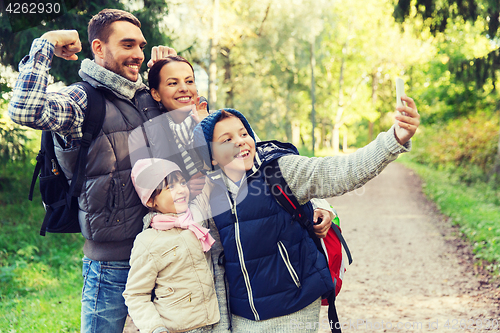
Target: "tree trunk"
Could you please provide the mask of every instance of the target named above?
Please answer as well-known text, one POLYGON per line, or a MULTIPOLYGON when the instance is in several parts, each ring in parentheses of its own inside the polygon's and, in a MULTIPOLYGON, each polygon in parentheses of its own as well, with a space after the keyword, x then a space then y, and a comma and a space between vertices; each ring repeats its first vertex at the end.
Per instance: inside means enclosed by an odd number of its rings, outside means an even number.
POLYGON ((223 51, 222 53, 224 61, 224 73, 225 71, 224 78, 225 86, 228 87, 226 93, 226 98, 224 107, 233 108, 234 108, 234 80, 232 80, 232 67, 230 58, 230 54, 231 50, 227 48, 223 48, 224 53, 223 51))
MULTIPOLYGON (((378 85, 378 80, 379 74, 379 72, 372 73, 372 85, 371 100, 373 109, 376 110, 377 95, 378 85)), ((369 121, 369 125, 368 142, 372 142, 373 138, 373 132, 374 122, 369 121)))
POLYGON ((348 133, 347 129, 346 129, 343 134, 343 146, 342 144, 343 152, 346 153, 347 153, 348 145, 348 133))
POLYGON ((373 140, 373 134, 374 122, 369 122, 368 131, 369 129, 368 136, 368 142, 372 142, 373 140))
POLYGON ((315 82, 314 73, 315 61, 314 48, 315 46, 314 41, 314 37, 312 37, 312 40, 310 46, 310 55, 311 77, 311 96, 312 110, 311 114, 312 128, 312 156, 316 155, 315 154, 315 120, 315 82))
POLYGON ((300 125, 300 121, 298 120, 292 120, 291 125, 291 143, 297 146, 302 143, 302 145, 304 144, 301 140, 300 125))
POLYGON ((218 22, 219 4, 219 0, 213 0, 214 9, 212 19, 212 37, 210 40, 210 46, 209 71, 208 100, 209 107, 214 110, 217 110, 217 93, 216 89, 217 69, 217 65, 216 63, 218 51, 218 22))
POLYGON ((326 128, 325 123, 323 120, 321 123, 321 131, 319 148, 321 149, 324 148, 326 139, 326 128))
POLYGON ((217 102, 216 81, 217 75, 217 67, 216 63, 217 55, 217 46, 215 41, 211 38, 210 45, 209 77, 208 94, 208 102, 210 109, 217 110, 216 104, 217 102))
POLYGON ((339 136, 339 128, 336 126, 334 126, 332 133, 332 147, 335 155, 339 153, 339 147, 340 143, 339 136))
POLYGON ((341 124, 344 109, 343 102, 343 91, 344 75, 344 71, 348 44, 347 40, 343 46, 342 53, 342 57, 340 66, 339 85, 339 92, 338 99, 337 114, 336 114, 334 127, 332 131, 332 147, 335 155, 339 153, 339 147, 340 143, 339 132, 341 124))
POLYGON ((292 119, 291 115, 290 98, 290 92, 289 89, 286 96, 285 109, 286 107, 285 113, 285 117, 284 121, 286 140, 288 142, 290 142, 295 145, 295 144, 293 140, 293 125, 290 119, 292 119))

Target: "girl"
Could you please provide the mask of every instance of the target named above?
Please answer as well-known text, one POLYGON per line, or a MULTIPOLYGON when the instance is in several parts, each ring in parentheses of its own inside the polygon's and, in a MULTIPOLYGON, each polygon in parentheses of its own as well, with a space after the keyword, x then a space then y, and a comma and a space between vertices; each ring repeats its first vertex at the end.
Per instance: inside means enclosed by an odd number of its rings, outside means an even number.
POLYGON ((131 177, 134 186, 143 204, 151 210, 144 218, 144 230, 135 239, 130 261, 130 269, 125 291, 123 295, 133 321, 142 333, 177 332, 182 332, 217 323, 220 318, 213 277, 211 269, 210 247, 215 241, 204 227, 194 221, 201 221, 199 212, 188 209, 189 191, 186 182, 178 166, 168 160, 152 158, 139 160, 133 167, 131 177), (152 299, 153 288, 155 293, 152 299))
POLYGON ((419 116, 413 99, 403 97, 409 106, 397 107, 398 111, 404 111, 407 115, 396 116, 398 126, 394 126, 386 133, 381 133, 374 142, 350 155, 319 158, 299 157, 294 146, 275 141, 255 143, 254 133, 244 116, 236 110, 226 109, 213 112, 197 125, 194 135, 195 143, 206 163, 211 165, 213 171, 206 176, 214 183, 205 212, 210 210, 218 230, 225 254, 225 269, 229 290, 229 300, 234 332, 286 332, 299 324, 319 322, 320 297, 334 288, 324 257, 320 255, 308 234, 276 201, 269 191, 263 172, 271 161, 277 160, 281 173, 301 205, 305 203, 305 210, 311 215, 310 199, 316 197, 325 198, 343 194, 361 186, 381 172, 386 165, 397 158, 400 153, 409 151, 411 138, 419 125, 419 116))

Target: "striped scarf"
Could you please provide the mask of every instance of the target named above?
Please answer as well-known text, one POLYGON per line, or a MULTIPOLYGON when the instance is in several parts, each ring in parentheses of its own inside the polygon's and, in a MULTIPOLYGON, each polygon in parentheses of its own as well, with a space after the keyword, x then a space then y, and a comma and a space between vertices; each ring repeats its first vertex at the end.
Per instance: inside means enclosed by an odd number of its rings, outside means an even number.
POLYGON ((169 123, 169 126, 174 135, 175 140, 185 165, 187 171, 190 177, 191 177, 197 173, 203 168, 203 164, 201 160, 195 152, 193 157, 187 150, 191 150, 193 153, 193 130, 196 124, 191 115, 191 112, 188 116, 182 123, 178 124, 174 122, 170 115, 166 113, 167 119, 169 123))

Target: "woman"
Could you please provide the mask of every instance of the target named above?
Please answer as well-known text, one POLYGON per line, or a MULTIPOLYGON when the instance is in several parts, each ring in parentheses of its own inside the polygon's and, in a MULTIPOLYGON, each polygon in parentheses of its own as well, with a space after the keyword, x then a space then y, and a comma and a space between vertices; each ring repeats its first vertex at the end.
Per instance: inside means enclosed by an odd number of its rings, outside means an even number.
POLYGON ((157 61, 154 66, 150 69, 148 76, 149 85, 152 96, 167 112, 165 116, 178 148, 181 153, 187 173, 191 179, 189 185, 192 197, 194 197, 201 192, 204 184, 204 178, 202 173, 200 172, 203 167, 201 160, 197 157, 192 149, 192 135, 194 126, 208 114, 207 103, 205 102, 200 103, 195 81, 194 70, 191 64, 184 58, 176 55, 172 55, 157 61))

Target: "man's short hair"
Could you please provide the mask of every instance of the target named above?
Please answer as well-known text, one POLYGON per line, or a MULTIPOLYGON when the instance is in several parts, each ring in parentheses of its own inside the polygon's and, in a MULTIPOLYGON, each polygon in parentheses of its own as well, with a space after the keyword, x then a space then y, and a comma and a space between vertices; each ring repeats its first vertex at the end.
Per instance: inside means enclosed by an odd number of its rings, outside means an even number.
POLYGON ((140 28, 142 23, 138 20, 135 16, 128 12, 122 10, 116 9, 104 9, 92 17, 88 25, 88 37, 89 43, 91 46, 94 39, 98 39, 105 43, 107 43, 112 30, 110 26, 113 22, 120 21, 127 21, 135 25, 140 28))

